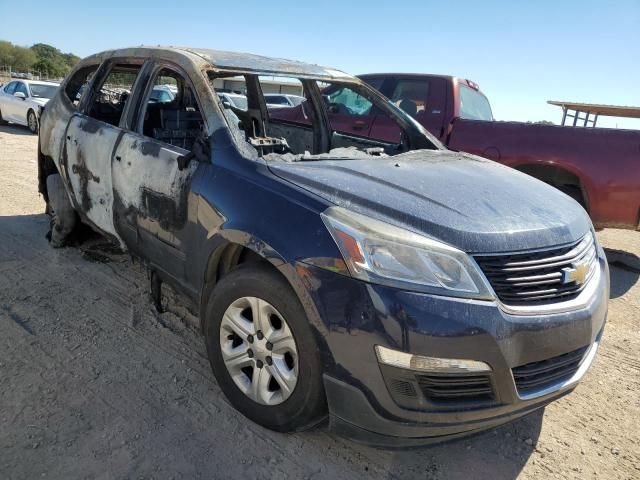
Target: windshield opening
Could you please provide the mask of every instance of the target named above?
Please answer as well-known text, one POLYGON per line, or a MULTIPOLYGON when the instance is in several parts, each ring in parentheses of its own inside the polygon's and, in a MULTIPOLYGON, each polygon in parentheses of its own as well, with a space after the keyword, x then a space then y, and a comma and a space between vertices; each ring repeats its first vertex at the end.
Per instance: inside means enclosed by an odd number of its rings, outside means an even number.
POLYGON ((30 84, 29 87, 32 97, 37 98, 42 98, 49 99, 53 98, 59 87, 56 85, 32 84, 30 84))
POLYGON ((463 84, 460 84, 460 96, 459 103, 460 117, 464 119, 490 121, 494 121, 493 117, 491 107, 487 98, 481 93, 463 84))
POLYGON ((268 160, 289 161, 309 161, 329 158, 342 159, 385 157, 396 155, 417 148, 439 149, 437 141, 431 139, 424 129, 406 114, 365 85, 354 82, 333 82, 277 76, 263 76, 252 73, 237 74, 210 72, 209 77, 223 115, 236 140, 244 143, 242 150, 248 145, 258 156, 268 160))

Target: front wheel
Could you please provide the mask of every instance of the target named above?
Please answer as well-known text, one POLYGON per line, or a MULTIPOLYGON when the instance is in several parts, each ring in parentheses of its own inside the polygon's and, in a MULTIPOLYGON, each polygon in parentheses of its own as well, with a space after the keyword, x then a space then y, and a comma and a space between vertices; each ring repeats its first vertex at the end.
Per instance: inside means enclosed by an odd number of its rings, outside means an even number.
POLYGON ((33 110, 29 110, 28 114, 27 115, 27 124, 29 129, 33 134, 37 134, 38 132, 38 122, 35 114, 33 110))
POLYGON ((222 390, 234 407, 247 417, 266 428, 282 432, 303 430, 316 424, 326 416, 326 403, 322 380, 322 372, 318 349, 303 308, 292 289, 280 274, 261 264, 245 264, 232 271, 218 282, 207 305, 204 326, 208 354, 214 374, 222 390))

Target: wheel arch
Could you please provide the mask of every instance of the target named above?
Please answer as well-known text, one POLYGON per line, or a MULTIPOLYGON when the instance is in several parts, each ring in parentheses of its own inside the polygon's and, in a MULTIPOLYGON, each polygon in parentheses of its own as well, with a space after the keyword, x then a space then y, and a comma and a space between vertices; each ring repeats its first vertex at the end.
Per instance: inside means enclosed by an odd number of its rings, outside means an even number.
POLYGON ((582 203, 586 211, 590 212, 590 202, 592 186, 585 180, 585 176, 578 170, 553 163, 546 163, 539 162, 522 164, 513 167, 517 170, 527 174, 561 190, 563 186, 571 186, 576 187, 580 190, 582 203))
POLYGON ((296 294, 307 314, 309 320, 318 332, 322 335, 326 329, 317 310, 310 294, 297 272, 295 265, 287 261, 279 251, 255 235, 240 230, 230 229, 223 229, 218 233, 215 243, 212 243, 201 258, 206 259, 204 263, 205 267, 202 276, 202 287, 200 291, 199 312, 201 328, 203 324, 207 302, 216 284, 229 272, 240 265, 252 262, 266 266, 276 272, 284 278, 296 294))
POLYGON ((38 140, 38 190, 48 204, 49 200, 47 189, 47 177, 53 174, 59 174, 59 172, 52 157, 43 154, 41 149, 40 136, 38 140))

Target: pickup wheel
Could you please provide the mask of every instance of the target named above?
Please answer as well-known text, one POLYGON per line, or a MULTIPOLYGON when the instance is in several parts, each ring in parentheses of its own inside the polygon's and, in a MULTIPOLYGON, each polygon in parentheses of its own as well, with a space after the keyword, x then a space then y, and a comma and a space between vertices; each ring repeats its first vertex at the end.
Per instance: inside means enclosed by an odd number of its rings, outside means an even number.
POLYGON ((267 428, 281 432, 298 431, 312 427, 326 417, 326 402, 323 385, 321 364, 316 343, 304 310, 297 297, 283 277, 268 265, 249 263, 240 266, 223 277, 214 288, 205 310, 204 331, 208 354, 214 374, 222 390, 234 407, 251 420, 267 428))
POLYGON ((52 174, 47 177, 46 181, 48 197, 47 212, 51 218, 50 227, 50 231, 47 236, 50 241, 50 245, 55 248, 59 248, 64 246, 69 236, 75 228, 77 221, 77 215, 70 201, 61 177, 59 174, 52 174))

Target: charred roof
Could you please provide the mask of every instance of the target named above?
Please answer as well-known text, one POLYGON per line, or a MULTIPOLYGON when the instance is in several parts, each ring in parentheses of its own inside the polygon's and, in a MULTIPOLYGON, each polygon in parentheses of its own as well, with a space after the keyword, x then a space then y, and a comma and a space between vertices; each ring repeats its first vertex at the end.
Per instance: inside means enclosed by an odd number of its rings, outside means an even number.
POLYGON ((202 66, 210 65, 214 69, 280 76, 291 76, 324 80, 335 80, 358 81, 355 77, 339 70, 312 64, 286 59, 256 55, 247 53, 185 47, 152 47, 143 46, 131 48, 105 51, 92 56, 104 58, 111 57, 135 57, 140 58, 151 57, 162 58, 164 53, 169 56, 181 55, 187 57, 193 62, 202 66))

